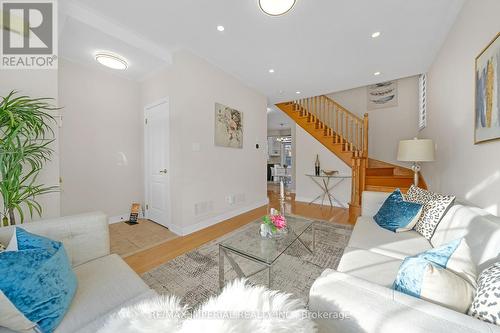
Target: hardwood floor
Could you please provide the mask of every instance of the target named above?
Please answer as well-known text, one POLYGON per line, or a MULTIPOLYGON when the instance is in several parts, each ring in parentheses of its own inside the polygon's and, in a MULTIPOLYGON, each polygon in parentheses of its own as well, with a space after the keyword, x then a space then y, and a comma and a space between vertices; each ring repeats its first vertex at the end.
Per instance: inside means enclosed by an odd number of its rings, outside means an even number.
MULTIPOLYGON (((314 219, 322 220, 330 222, 341 223, 349 223, 349 214, 348 209, 335 207, 331 207, 328 205, 310 204, 303 202, 299 202, 295 201, 295 194, 287 191, 285 192, 286 204, 286 212, 289 213, 314 219)), ((279 185, 268 184, 268 188, 269 206, 277 208, 279 207, 279 185)))
MULTIPOLYGON (((139 274, 144 273, 176 257, 192 250, 204 244, 220 237, 232 231, 265 215, 272 207, 279 208, 279 187, 273 184, 268 186, 269 205, 258 208, 186 236, 178 237, 140 252, 131 255, 123 259, 139 274)), ((325 206, 296 202, 294 193, 286 192, 286 212, 315 219, 338 223, 349 223, 348 215, 348 209, 325 206)))

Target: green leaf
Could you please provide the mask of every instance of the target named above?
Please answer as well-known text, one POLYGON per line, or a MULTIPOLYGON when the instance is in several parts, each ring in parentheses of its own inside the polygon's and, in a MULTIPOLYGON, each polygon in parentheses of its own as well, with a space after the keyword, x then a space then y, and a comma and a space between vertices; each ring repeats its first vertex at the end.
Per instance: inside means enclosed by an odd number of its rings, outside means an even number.
POLYGON ((51 105, 52 99, 48 98, 31 98, 27 96, 19 95, 17 91, 12 91, 0 99, 0 192, 3 204, 3 216, 9 216, 9 211, 16 211, 23 223, 25 217, 23 207, 29 211, 31 217, 35 212, 41 216, 43 207, 35 200, 37 196, 58 191, 58 186, 47 186, 37 183, 37 177, 47 161, 50 161, 53 151, 50 145, 54 142, 54 133, 52 126, 56 124, 55 118, 51 113, 60 109, 51 105))

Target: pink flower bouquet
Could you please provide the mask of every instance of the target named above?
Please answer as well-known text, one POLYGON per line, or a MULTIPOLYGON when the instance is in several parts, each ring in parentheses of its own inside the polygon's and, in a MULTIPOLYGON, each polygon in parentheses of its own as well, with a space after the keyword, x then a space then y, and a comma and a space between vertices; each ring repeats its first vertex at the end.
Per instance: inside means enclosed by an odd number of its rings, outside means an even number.
POLYGON ((263 229, 267 231, 269 231, 273 234, 279 231, 283 231, 286 229, 287 225, 286 218, 282 215, 275 211, 274 211, 269 215, 265 216, 262 218, 263 222, 263 226, 266 228, 261 228, 261 235, 262 233, 266 234, 266 233, 263 229))

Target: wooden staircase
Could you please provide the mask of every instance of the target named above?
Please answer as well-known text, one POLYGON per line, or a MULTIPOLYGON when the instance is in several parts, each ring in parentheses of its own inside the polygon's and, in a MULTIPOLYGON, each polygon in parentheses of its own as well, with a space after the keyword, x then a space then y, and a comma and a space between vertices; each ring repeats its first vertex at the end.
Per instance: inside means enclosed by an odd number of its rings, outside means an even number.
MULTIPOLYGON (((315 138, 345 163, 352 168, 352 182, 351 201, 349 205, 350 220, 354 223, 361 210, 361 195, 364 190, 387 192, 391 192, 398 188, 406 192, 413 182, 413 171, 407 168, 368 158, 368 133, 369 125, 367 113, 362 118, 349 111, 333 100, 326 96, 322 95, 279 104, 275 105, 282 110, 307 132, 315 138)), ((419 186, 426 189, 426 185, 421 177, 419 186)))

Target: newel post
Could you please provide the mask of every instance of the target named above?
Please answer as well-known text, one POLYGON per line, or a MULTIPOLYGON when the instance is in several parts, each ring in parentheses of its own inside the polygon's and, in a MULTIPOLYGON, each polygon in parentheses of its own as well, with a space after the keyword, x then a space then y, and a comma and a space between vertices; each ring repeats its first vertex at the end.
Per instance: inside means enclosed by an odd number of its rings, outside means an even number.
POLYGON ((366 113, 364 114, 363 123, 363 152, 362 156, 365 158, 368 158, 368 134, 369 128, 368 113, 366 113))

